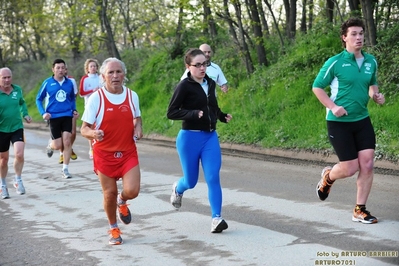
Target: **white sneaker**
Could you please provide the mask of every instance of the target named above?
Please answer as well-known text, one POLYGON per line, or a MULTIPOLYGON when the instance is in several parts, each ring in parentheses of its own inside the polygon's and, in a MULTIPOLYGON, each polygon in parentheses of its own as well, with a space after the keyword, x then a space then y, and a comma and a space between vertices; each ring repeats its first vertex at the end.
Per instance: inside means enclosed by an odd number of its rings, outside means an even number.
POLYGON ((9 195, 7 186, 3 186, 3 184, 0 189, 0 193, 2 198, 5 199, 9 198, 9 195))
POLYGON ((219 217, 216 217, 212 219, 211 229, 211 233, 220 233, 228 228, 228 225, 223 218, 219 217))
POLYGON ((183 195, 176 192, 177 182, 175 182, 172 187, 172 192, 170 200, 171 204, 177 209, 181 208, 182 200, 183 195))
POLYGON ((67 179, 72 178, 72 177, 67 168, 66 168, 62 170, 62 174, 65 179, 67 179))
POLYGON ((51 148, 51 144, 52 140, 50 139, 47 146, 46 151, 48 157, 51 158, 53 154, 53 149, 51 148))
POLYGON ((14 181, 13 185, 15 189, 16 187, 16 190, 17 194, 21 194, 19 195, 25 194, 25 189, 23 183, 21 179, 20 179, 16 181, 14 181))

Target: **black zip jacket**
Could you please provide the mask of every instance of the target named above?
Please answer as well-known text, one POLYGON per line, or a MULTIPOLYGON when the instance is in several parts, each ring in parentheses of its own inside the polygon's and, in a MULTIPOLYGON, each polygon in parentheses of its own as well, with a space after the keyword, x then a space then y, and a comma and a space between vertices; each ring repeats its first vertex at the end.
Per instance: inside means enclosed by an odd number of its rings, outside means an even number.
POLYGON ((190 71, 188 77, 180 81, 180 82, 176 87, 168 107, 167 114, 168 119, 175 120, 182 120, 182 129, 189 130, 201 130, 210 132, 216 130, 217 118, 222 122, 226 123, 226 114, 221 111, 218 105, 215 92, 217 83, 206 75, 204 76, 208 83, 208 95, 206 95, 202 87, 199 83, 192 79, 190 71), (199 119, 198 114, 202 110, 204 115, 199 119))

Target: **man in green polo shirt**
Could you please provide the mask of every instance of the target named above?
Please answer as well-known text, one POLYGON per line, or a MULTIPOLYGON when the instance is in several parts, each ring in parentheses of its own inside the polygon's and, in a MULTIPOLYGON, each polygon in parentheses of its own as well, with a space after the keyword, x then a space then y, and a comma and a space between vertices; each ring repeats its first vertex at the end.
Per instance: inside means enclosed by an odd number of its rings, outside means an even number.
POLYGON ((12 185, 15 187, 18 194, 25 194, 25 189, 21 177, 24 160, 24 146, 25 148, 24 138, 22 116, 29 124, 32 120, 28 113, 27 107, 24 100, 22 90, 19 86, 12 84, 12 71, 6 67, 4 68, 0 68, 0 147, 0 165, 1 183, 0 194, 3 199, 9 198, 9 195, 6 180, 8 170, 9 152, 10 144, 12 142, 15 156, 14 163, 15 179, 12 185))
POLYGON ((357 200, 351 220, 367 224, 377 223, 377 218, 373 216, 366 209, 366 204, 371 188, 373 180, 374 154, 376 141, 374 129, 370 120, 367 105, 370 98, 379 105, 385 102, 384 96, 380 93, 376 79, 377 65, 376 59, 362 50, 364 42, 364 33, 365 27, 363 21, 358 18, 351 18, 343 23, 341 27, 341 40, 344 47, 343 51, 327 60, 318 74, 313 84, 313 91, 317 98, 327 109, 326 119, 329 139, 340 161, 332 167, 325 167, 322 172, 322 177, 316 188, 319 199, 324 201, 328 197, 331 187, 335 180, 350 177, 358 172, 357 181, 357 200), (331 93, 329 97, 324 89, 329 86, 331 93))

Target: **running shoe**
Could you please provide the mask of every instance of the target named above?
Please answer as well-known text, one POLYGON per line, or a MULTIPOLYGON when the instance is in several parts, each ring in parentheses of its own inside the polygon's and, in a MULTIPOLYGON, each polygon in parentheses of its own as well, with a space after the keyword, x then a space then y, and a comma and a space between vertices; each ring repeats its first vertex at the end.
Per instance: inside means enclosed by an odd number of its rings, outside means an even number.
POLYGON ((7 186, 2 185, 0 189, 0 192, 2 199, 6 199, 9 198, 9 195, 7 186))
POLYGON ((76 160, 78 157, 73 150, 72 148, 71 157, 69 157, 73 160, 76 160))
POLYGON ((216 217, 212 219, 211 228, 211 233, 220 233, 228 228, 228 225, 223 218, 219 217, 216 217))
POLYGON ((59 163, 59 164, 63 164, 63 158, 64 160, 63 155, 64 154, 60 154, 59 163))
POLYGON ((16 190, 17 194, 21 194, 19 195, 25 194, 25 189, 23 183, 21 179, 16 180, 18 181, 14 181, 13 185, 16 190))
POLYGON ((324 201, 328 196, 330 191, 331 185, 332 187, 333 182, 329 183, 327 180, 327 178, 332 168, 330 167, 325 167, 322 171, 321 175, 321 179, 317 185, 316 192, 317 190, 317 194, 320 200, 324 201))
POLYGON ((118 212, 119 215, 118 216, 121 222, 127 225, 128 224, 131 222, 131 215, 130 211, 128 207, 128 204, 124 203, 126 204, 117 204, 118 212))
POLYGON ((362 207, 356 206, 353 212, 352 221, 356 222, 360 222, 365 224, 369 224, 376 223, 378 222, 377 218, 371 215, 369 211, 367 211, 365 207, 362 207))
POLYGON ((53 154, 53 149, 51 148, 51 144, 52 140, 50 139, 48 143, 48 145, 46 149, 47 155, 50 159, 51 158, 53 154))
POLYGON ((109 239, 109 244, 112 245, 119 245, 123 243, 123 241, 120 235, 122 234, 119 228, 113 228, 108 231, 108 232, 110 236, 109 239))
POLYGON ((178 194, 176 190, 177 184, 177 182, 175 182, 172 187, 172 192, 170 200, 171 204, 177 209, 179 209, 181 207, 183 194, 178 194))
POLYGON ((63 178, 67 179, 72 178, 72 177, 67 168, 63 169, 62 172, 63 178))
POLYGON ((89 151, 89 158, 92 159, 93 159, 93 151, 91 148, 89 151))

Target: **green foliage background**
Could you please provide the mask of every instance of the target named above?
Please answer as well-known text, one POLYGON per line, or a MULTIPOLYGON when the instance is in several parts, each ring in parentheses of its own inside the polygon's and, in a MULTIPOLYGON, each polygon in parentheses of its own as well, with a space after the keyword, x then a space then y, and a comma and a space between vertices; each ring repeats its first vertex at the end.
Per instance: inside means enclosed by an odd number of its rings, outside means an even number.
MULTIPOLYGON (((249 77, 234 45, 226 40, 220 40, 212 46, 215 52, 214 61, 221 66, 229 83, 229 92, 225 94, 218 90, 218 100, 222 111, 232 114, 233 120, 228 124, 218 123, 218 131, 221 142, 254 145, 261 147, 333 153, 326 134, 325 109, 319 102, 312 92, 312 83, 324 61, 343 50, 339 39, 339 29, 320 24, 304 36, 297 35, 295 43, 288 45, 283 55, 275 39, 267 42, 268 50, 272 63, 270 67, 260 67, 249 77)), ((139 94, 145 135, 154 134, 175 137, 180 129, 181 122, 168 120, 166 116, 167 107, 174 88, 184 71, 183 58, 171 59, 169 49, 147 48, 123 51, 122 57, 128 68, 128 86, 139 94)), ((380 64, 379 73, 380 90, 386 95, 386 105, 378 106, 371 100, 369 104, 370 115, 377 134, 376 159, 384 159, 397 162, 399 158, 397 149, 399 133, 397 124, 397 111, 399 107, 397 91, 399 82, 397 77, 399 60, 398 47, 399 25, 380 34, 379 43, 375 48, 366 50, 376 56, 380 64)), ((25 98, 29 106, 30 113, 36 121, 42 121, 35 105, 35 99, 40 83, 28 93, 25 98)), ((204 40, 187 40, 186 47, 198 47, 204 40)), ((79 80, 82 75, 83 63, 76 68, 74 76, 79 80)), ((83 113, 83 101, 78 97, 78 110, 83 113)))

